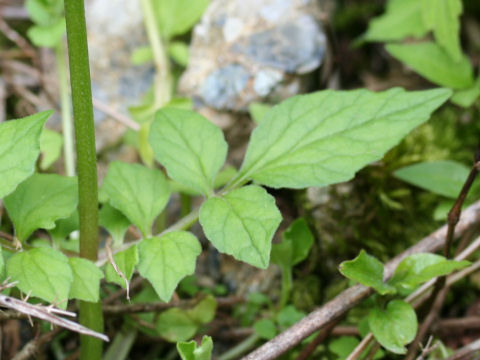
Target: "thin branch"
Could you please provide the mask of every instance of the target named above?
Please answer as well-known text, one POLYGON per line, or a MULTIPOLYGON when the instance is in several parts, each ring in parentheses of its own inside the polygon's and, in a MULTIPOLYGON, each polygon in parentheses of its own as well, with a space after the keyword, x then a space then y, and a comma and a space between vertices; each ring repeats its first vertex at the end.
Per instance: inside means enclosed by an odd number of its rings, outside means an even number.
MULTIPOLYGON (((336 319, 342 316, 352 308, 373 293, 371 289, 361 285, 356 285, 344 291, 320 308, 312 312, 306 317, 257 349, 243 358, 245 360, 268 360, 275 359, 299 343, 314 332, 323 328, 336 319)), ((421 241, 394 258, 386 264, 385 271, 386 279, 390 278, 399 262, 408 256, 415 253, 432 252, 438 251, 444 244, 448 226, 444 226, 439 229, 425 238, 421 241)), ((480 202, 476 202, 466 209, 456 227, 455 232, 456 237, 460 236, 477 224, 480 219, 480 202)))
POLYGON ((472 354, 480 351, 480 339, 479 339, 463 347, 455 352, 454 354, 447 358, 447 360, 456 360, 469 359, 472 354))
POLYGON ((342 319, 337 319, 337 320, 328 325, 326 328, 321 331, 301 352, 296 358, 295 360, 305 360, 309 359, 311 355, 315 350, 318 346, 321 343, 331 334, 334 328, 338 323, 342 319))

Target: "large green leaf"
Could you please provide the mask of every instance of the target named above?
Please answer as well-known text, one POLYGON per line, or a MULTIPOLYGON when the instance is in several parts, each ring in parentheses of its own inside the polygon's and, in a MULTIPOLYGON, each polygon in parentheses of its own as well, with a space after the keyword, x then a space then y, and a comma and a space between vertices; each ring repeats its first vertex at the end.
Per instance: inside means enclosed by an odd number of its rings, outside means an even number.
POLYGON ((165 166, 170 177, 180 183, 204 194, 211 194, 213 190, 215 177, 225 161, 228 146, 224 139, 222 131, 203 116, 188 110, 173 108, 165 108, 157 111, 150 133, 150 143, 154 151, 156 159, 165 166))
POLYGON ((77 179, 73 177, 67 177, 54 174, 34 174, 29 178, 18 186, 16 190, 4 199, 4 203, 8 213, 15 226, 16 237, 21 241, 26 240, 29 235, 35 230, 39 228, 46 229, 51 229, 55 227, 55 221, 62 218, 67 218, 73 213, 77 206, 78 199, 77 188, 77 179))
POLYGON ((386 46, 387 51, 394 57, 407 65, 415 71, 427 79, 437 84, 455 89, 464 89, 472 86, 474 82, 472 65, 466 56, 462 56, 459 61, 453 60, 438 44, 431 42, 420 42, 422 43, 404 44, 390 44, 386 46))
POLYGON ((242 183, 250 179, 262 184, 276 188, 286 187, 293 188, 302 188, 310 186, 323 186, 348 180, 352 178, 357 170, 370 163, 381 158, 385 152, 395 145, 411 130, 428 119, 431 113, 449 98, 451 91, 446 89, 407 92, 398 87, 384 92, 374 93, 367 90, 341 91, 328 90, 306 95, 295 96, 274 107, 266 116, 252 134, 243 165, 236 179, 236 183, 242 183))
POLYGON ((203 336, 202 341, 200 346, 197 345, 196 341, 193 340, 189 342, 177 342, 177 350, 182 360, 211 360, 212 350, 213 352, 213 342, 211 336, 203 336))
POLYGON ((234 190, 222 197, 212 197, 201 206, 199 219, 206 236, 220 252, 227 253, 240 260, 263 269, 268 268, 269 262, 272 238, 282 218, 280 213, 275 204, 275 199, 259 186, 251 185, 234 190))
POLYGON ((437 43, 443 47, 454 61, 460 61, 462 54, 460 43, 460 20, 459 18, 462 12, 462 0, 416 0, 422 8, 422 14, 425 25, 429 28, 433 30, 437 43))
POLYGON ((455 199, 457 198, 464 183, 467 178, 470 171, 468 167, 460 163, 446 160, 447 161, 439 161, 425 162, 412 165, 399 169, 394 172, 395 177, 434 193, 455 199))
POLYGON ((69 298, 77 299, 92 302, 97 302, 99 298, 100 281, 103 277, 103 272, 92 262, 86 259, 75 257, 69 258, 69 263, 72 269, 73 275, 73 280, 70 291, 69 298))
POLYGON ((143 240, 138 246, 139 256, 139 262, 138 269, 141 275, 150 281, 159 296, 163 301, 168 302, 180 280, 194 272, 195 268, 196 258, 201 252, 201 248, 200 244, 194 235, 188 232, 180 231, 168 233, 160 237, 155 237, 143 240))
POLYGON ((150 169, 139 164, 131 164, 117 161, 111 163, 103 184, 103 189, 107 195, 111 205, 125 214, 130 221, 138 227, 144 236, 149 236, 151 233, 151 228, 155 219, 165 207, 168 201, 170 194, 169 185, 162 172, 156 169, 150 169))
POLYGON ((368 29, 363 38, 368 41, 384 41, 399 40, 409 36, 420 37, 426 34, 428 30, 424 23, 422 16, 422 3, 418 0, 390 0, 387 4, 386 12, 380 16, 375 18, 370 21, 368 29))
POLYGON ((390 279, 389 284, 396 287, 401 291, 411 291, 417 286, 433 278, 440 276, 447 275, 453 271, 464 268, 470 264, 468 261, 463 261, 447 260, 445 257, 434 254, 426 253, 420 253, 408 256, 398 265, 392 278, 390 279))
POLYGON ((406 350, 405 345, 411 342, 415 337, 418 325, 416 315, 411 305, 401 300, 393 300, 387 304, 387 306, 385 310, 376 307, 372 309, 368 316, 368 322, 371 332, 379 343, 384 347, 394 353, 399 354, 405 354, 406 350))
POLYGON ((200 18, 209 3, 209 0, 158 0, 154 2, 154 13, 162 35, 167 38, 182 34, 188 31, 200 18))
POLYGON ((34 172, 36 162, 40 149, 40 138, 43 126, 48 118, 52 113, 52 111, 46 111, 20 119, 8 121, 0 124, 0 179, 0 199, 14 191, 18 184, 22 182, 34 172))
POLYGON ((11 281, 18 281, 17 287, 23 292, 50 302, 56 302, 58 306, 64 308, 66 307, 71 285, 73 281, 73 274, 67 257, 60 252, 50 248, 37 248, 27 251, 19 252, 11 256, 7 263, 7 273, 11 281))
POLYGON ((395 288, 383 282, 384 274, 384 266, 378 259, 368 254, 363 250, 361 250, 360 254, 353 260, 342 262, 340 266, 340 272, 346 277, 362 284, 368 287, 372 287, 379 293, 382 295, 395 293, 395 288))

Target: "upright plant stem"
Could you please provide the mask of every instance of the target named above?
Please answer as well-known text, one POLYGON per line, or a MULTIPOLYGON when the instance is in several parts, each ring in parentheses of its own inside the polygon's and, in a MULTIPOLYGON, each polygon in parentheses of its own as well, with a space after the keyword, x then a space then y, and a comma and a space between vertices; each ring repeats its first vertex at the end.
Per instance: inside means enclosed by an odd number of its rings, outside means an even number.
POLYGON ((67 176, 75 176, 74 150, 73 131, 69 96, 68 91, 67 69, 65 57, 66 56, 63 42, 59 42, 55 49, 56 53, 57 71, 59 79, 59 85, 61 101, 62 130, 64 142, 64 154, 65 172, 67 176))
MULTIPOLYGON (((69 57, 76 144, 79 194, 80 256, 96 262, 98 247, 98 199, 96 157, 94 126, 89 63, 86 30, 84 4, 83 0, 66 0, 64 4, 67 30, 68 52, 69 57)), ((103 321, 100 303, 80 302, 80 323, 98 332, 103 332, 103 321)), ((95 360, 101 358, 102 344, 100 340, 85 336, 81 336, 81 343, 80 360, 95 360)))

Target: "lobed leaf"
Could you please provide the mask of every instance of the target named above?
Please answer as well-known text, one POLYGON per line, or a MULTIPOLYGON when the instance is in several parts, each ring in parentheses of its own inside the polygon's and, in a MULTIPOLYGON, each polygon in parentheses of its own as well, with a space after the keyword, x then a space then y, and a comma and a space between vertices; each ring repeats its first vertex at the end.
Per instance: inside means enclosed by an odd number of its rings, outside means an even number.
POLYGON ((259 186, 249 185, 232 191, 222 197, 212 197, 202 204, 199 217, 200 222, 207 237, 219 251, 231 255, 237 259, 263 269, 268 268, 269 262, 272 238, 282 218, 280 213, 275 204, 275 199, 259 186))
POLYGON ((73 299, 77 299, 90 302, 97 302, 99 299, 100 281, 104 276, 102 271, 92 262, 86 259, 75 257, 71 257, 69 260, 73 275, 73 280, 70 291, 69 298, 73 299))
POLYGON ((39 154, 40 148, 40 138, 43 126, 53 111, 45 111, 21 119, 8 121, 0 124, 0 179, 0 199, 14 191, 17 186, 34 172, 35 164, 39 154))
POLYGON ((384 266, 378 259, 368 254, 362 249, 360 253, 355 259, 349 261, 345 261, 340 264, 340 272, 346 277, 362 284, 365 286, 374 288, 380 295, 395 294, 395 288, 383 282, 384 274, 384 266))
POLYGON ((33 231, 40 228, 45 229, 51 229, 55 227, 55 221, 63 218, 67 218, 75 211, 78 202, 77 185, 77 179, 74 177, 67 177, 54 174, 34 174, 29 178, 18 186, 16 190, 4 199, 5 207, 15 227, 15 235, 21 241, 26 240, 33 231))
POLYGON ((66 308, 71 286, 74 279, 70 265, 67 257, 60 252, 51 248, 46 247, 42 247, 16 253, 10 257, 7 263, 7 274, 12 281, 17 281, 17 287, 23 292, 50 302, 55 302, 58 307, 66 308))
POLYGON ((411 342, 415 337, 418 327, 416 314, 411 305, 401 300, 392 300, 387 305, 385 310, 376 307, 371 310, 368 316, 368 323, 371 331, 375 338, 383 347, 396 354, 405 354, 406 350, 405 345, 411 342))
POLYGON ((213 349, 213 342, 211 337, 204 335, 200 346, 197 346, 197 342, 193 340, 189 342, 177 342, 177 350, 182 360, 211 360, 212 353, 213 349))
POLYGON ((440 46, 432 42, 423 42, 411 44, 390 44, 386 46, 387 51, 394 57, 407 65, 419 74, 434 83, 455 89, 464 89, 472 86, 474 81, 473 74, 473 68, 468 58, 463 55, 459 61, 453 60, 440 46))
POLYGON ((107 195, 111 205, 123 213, 131 222, 137 226, 145 237, 151 235, 151 228, 155 219, 165 207, 170 197, 170 191, 168 183, 161 171, 156 169, 150 169, 139 164, 131 164, 118 161, 115 161, 110 164, 109 169, 103 183, 103 189, 107 195))
POLYGON ((143 240, 138 246, 139 256, 139 261, 138 270, 142 276, 149 280, 160 298, 165 302, 169 301, 177 285, 182 278, 193 273, 195 269, 196 258, 201 252, 201 248, 200 244, 194 235, 188 232, 179 231, 170 232, 160 237, 155 237, 143 240))
POLYGON ((423 91, 407 92, 398 87, 384 92, 374 93, 367 90, 343 91, 328 90, 306 95, 295 96, 272 108, 252 134, 243 165, 234 183, 238 184, 252 179, 258 183, 276 188, 303 188, 311 186, 323 186, 348 180, 352 178, 357 170, 370 163, 381 158, 385 152, 398 143, 408 132, 428 119, 431 113, 450 97, 452 91, 445 89, 438 89, 423 91))
POLYGON ((221 130, 204 117, 192 111, 175 108, 165 108, 158 111, 152 124, 150 134, 150 143, 155 153, 155 157, 167 170, 169 176, 177 182, 206 195, 211 194, 214 188, 214 179, 225 161, 228 147, 221 130))

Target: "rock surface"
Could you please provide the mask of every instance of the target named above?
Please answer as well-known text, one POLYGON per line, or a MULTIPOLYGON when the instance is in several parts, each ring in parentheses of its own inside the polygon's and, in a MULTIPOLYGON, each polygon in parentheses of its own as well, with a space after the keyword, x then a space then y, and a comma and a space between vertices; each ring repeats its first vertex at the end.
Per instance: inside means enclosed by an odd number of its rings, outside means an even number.
POLYGON ((304 84, 301 75, 312 71, 321 64, 326 49, 326 40, 320 21, 321 11, 319 2, 311 0, 213 0, 203 17, 201 23, 195 27, 190 51, 190 61, 187 70, 182 76, 179 88, 183 94, 193 97, 197 107, 207 106, 219 110, 245 111, 252 101, 277 101, 296 94, 302 90, 304 84))

